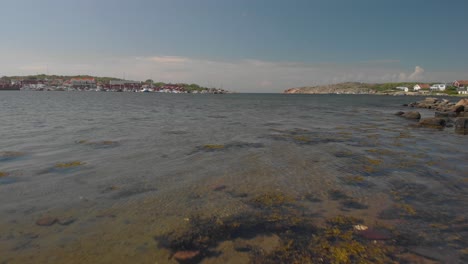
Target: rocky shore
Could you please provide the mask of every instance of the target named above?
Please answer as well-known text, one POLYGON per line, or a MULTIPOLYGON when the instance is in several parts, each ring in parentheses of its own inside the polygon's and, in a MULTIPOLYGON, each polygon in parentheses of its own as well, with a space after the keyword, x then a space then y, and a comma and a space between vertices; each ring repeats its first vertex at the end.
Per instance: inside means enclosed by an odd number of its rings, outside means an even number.
POLYGON ((455 127, 455 133, 467 135, 468 133, 468 99, 465 98, 460 100, 456 103, 451 102, 446 99, 433 98, 429 97, 424 99, 425 100, 402 105, 407 107, 416 108, 433 109, 435 112, 434 117, 426 118, 421 119, 421 115, 418 111, 398 112, 395 114, 407 119, 415 120, 419 121, 417 126, 424 127, 434 128, 455 127))
POLYGON ((376 94, 377 92, 373 89, 372 85, 364 83, 347 82, 345 83, 334 84, 326 85, 312 86, 292 88, 287 89, 282 93, 287 94, 376 94))

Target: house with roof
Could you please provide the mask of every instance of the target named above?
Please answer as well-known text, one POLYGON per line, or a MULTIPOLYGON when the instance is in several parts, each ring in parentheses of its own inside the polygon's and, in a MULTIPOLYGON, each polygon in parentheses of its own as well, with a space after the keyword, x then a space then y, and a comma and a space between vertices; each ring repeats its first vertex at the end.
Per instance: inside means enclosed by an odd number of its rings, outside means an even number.
POLYGON ((468 80, 456 80, 453 84, 455 87, 460 88, 464 87, 468 87, 468 80))
POLYGON ((94 78, 90 77, 78 77, 70 79, 70 85, 74 88, 95 88, 96 86, 96 82, 94 78))
POLYGON ((446 87, 446 85, 444 84, 433 84, 430 88, 431 91, 445 91, 446 87))
POLYGON ((138 81, 122 80, 110 80, 109 83, 109 88, 111 89, 122 90, 126 89, 127 90, 137 90, 141 88, 142 84, 142 83, 138 81))
POLYGON ((426 90, 430 89, 430 85, 428 84, 416 84, 413 88, 414 91, 425 90, 426 90))
POLYGON ((467 94, 468 96, 468 87, 459 87, 461 88, 457 88, 458 95, 459 94, 467 94))

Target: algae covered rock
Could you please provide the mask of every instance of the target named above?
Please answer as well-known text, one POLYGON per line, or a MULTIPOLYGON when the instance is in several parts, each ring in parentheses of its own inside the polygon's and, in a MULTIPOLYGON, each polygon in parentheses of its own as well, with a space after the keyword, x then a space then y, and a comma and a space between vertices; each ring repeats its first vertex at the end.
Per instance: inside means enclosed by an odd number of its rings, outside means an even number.
POLYGON ((79 161, 74 161, 70 162, 58 163, 55 165, 55 168, 60 169, 72 168, 80 166, 87 164, 86 163, 79 161))
POLYGON ((23 152, 11 151, 1 151, 0 154, 0 161, 6 161, 11 159, 15 159, 21 157, 25 155, 23 152))

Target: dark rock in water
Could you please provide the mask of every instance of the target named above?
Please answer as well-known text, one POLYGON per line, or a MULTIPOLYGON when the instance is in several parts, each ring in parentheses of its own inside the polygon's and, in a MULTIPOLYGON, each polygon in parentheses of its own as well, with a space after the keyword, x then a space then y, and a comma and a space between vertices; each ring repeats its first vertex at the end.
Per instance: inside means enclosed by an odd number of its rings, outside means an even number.
POLYGON ((404 107, 408 106, 408 104, 404 104, 401 106, 406 106, 404 107))
POLYGON ((446 123, 446 120, 442 118, 439 118, 435 117, 433 118, 425 118, 421 120, 420 119, 419 125, 425 127, 437 128, 441 128, 445 127, 446 123))
POLYGON ((464 111, 465 107, 464 105, 460 105, 456 106, 453 108, 453 112, 459 113, 464 111))
POLYGON ((457 115, 457 113, 453 112, 435 112, 435 117, 443 118, 456 117, 457 115))
POLYGON ((47 216, 37 220, 36 223, 37 225, 42 226, 49 226, 53 225, 58 222, 58 219, 54 217, 47 216))
POLYGON ((399 111, 395 113, 395 115, 400 116, 404 114, 404 112, 403 111, 399 111))
POLYGON ((415 111, 409 111, 411 112, 407 112, 401 115, 403 117, 408 119, 412 119, 419 120, 421 117, 420 113, 415 111))
POLYGON ((362 237, 366 239, 373 240, 387 240, 392 239, 393 236, 391 232, 383 229, 373 229, 371 228, 366 230, 361 231, 360 230, 358 234, 362 237))
POLYGON ((195 250, 191 251, 176 251, 178 252, 174 253, 173 258, 179 261, 186 261, 191 260, 198 256, 199 256, 200 252, 199 250, 195 250))
POLYGON ((336 189, 332 189, 334 190, 329 190, 328 193, 329 198, 333 200, 342 200, 350 198, 348 195, 341 191, 336 189))
POLYGON ((321 202, 323 201, 315 195, 313 194, 306 194, 304 197, 304 199, 308 200, 308 201, 316 203, 321 202))
POLYGON ((357 201, 353 199, 348 199, 346 200, 341 202, 342 206, 347 209, 368 209, 368 206, 357 201))
POLYGON ((468 118, 466 117, 462 117, 464 118, 457 118, 457 120, 455 122, 455 130, 458 131, 468 131, 468 118))

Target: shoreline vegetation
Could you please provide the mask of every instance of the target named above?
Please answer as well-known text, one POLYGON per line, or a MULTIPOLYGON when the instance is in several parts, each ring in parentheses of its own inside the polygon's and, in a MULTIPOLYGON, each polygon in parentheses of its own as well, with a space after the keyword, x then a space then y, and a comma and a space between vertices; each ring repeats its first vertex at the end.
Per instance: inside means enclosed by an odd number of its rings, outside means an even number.
POLYGON ((343 83, 333 84, 327 85, 309 86, 286 89, 283 93, 286 94, 363 94, 386 95, 412 95, 416 96, 427 95, 456 96, 468 96, 466 88, 457 88, 452 84, 446 85, 446 87, 443 91, 430 88, 432 84, 424 84, 425 88, 417 89, 413 88, 418 85, 422 85, 421 83, 411 82, 389 83, 372 83, 350 82, 345 82, 343 83))

